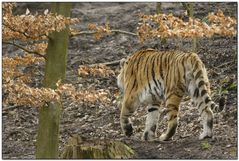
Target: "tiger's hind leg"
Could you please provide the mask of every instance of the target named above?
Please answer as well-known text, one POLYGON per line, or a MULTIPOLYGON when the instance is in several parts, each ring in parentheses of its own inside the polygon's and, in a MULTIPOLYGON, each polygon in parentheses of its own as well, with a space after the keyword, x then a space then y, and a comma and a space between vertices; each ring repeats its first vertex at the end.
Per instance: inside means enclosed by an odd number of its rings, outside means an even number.
POLYGON ((130 97, 129 99, 124 98, 122 104, 121 112, 120 117, 120 124, 123 132, 126 136, 130 137, 133 133, 133 129, 132 124, 129 118, 133 113, 136 109, 138 105, 137 102, 136 102, 134 97, 130 97))
POLYGON ((177 127, 178 123, 178 117, 179 105, 182 98, 182 96, 176 95, 175 94, 170 94, 166 100, 166 104, 167 114, 168 124, 167 131, 160 136, 159 140, 161 141, 165 141, 170 139, 176 132, 177 127))
POLYGON ((147 111, 148 111, 147 115, 145 128, 142 138, 142 140, 147 141, 152 141, 154 139, 156 130, 157 129, 157 125, 159 117, 159 112, 160 104, 155 104, 153 105, 149 105, 147 111))
MULTIPOLYGON (((202 104, 201 107, 202 105, 201 109, 199 105, 199 110, 201 117, 201 119, 203 127, 203 132, 200 134, 199 139, 201 140, 208 137, 212 137, 213 133, 212 134, 213 122, 213 114, 211 109, 209 105, 208 107, 209 104, 205 105, 204 104, 204 108, 202 104)), ((215 106, 214 102, 210 101, 209 103, 213 104, 213 106, 215 106)), ((203 104, 205 103, 200 103, 203 104)))

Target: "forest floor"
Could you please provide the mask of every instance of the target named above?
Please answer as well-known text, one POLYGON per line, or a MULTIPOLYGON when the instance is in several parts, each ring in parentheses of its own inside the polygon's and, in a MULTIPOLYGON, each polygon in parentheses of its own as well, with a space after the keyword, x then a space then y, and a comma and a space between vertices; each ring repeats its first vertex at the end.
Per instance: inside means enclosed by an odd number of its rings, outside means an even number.
MULTIPOLYGON (((197 109, 192 104, 190 100, 182 102, 180 106, 179 125, 176 133, 172 140, 164 142, 155 141, 151 142, 145 142, 140 140, 144 127, 146 115, 146 108, 142 106, 136 111, 132 117, 133 124, 135 128, 133 136, 128 138, 122 135, 119 122, 120 111, 116 94, 119 90, 116 83, 116 77, 117 73, 119 66, 110 67, 116 74, 105 77, 89 75, 87 76, 79 76, 78 71, 79 65, 109 62, 123 58, 137 50, 148 47, 164 50, 176 49, 183 50, 191 50, 191 40, 170 39, 163 48, 159 40, 151 40, 141 44, 137 38, 129 35, 117 34, 113 34, 96 41, 93 36, 80 36, 71 38, 70 42, 68 60, 66 82, 72 84, 81 90, 87 90, 91 89, 102 90, 108 90, 110 93, 110 100, 107 104, 100 101, 94 103, 80 102, 74 103, 64 99, 64 108, 61 121, 60 130, 60 152, 62 152, 65 143, 70 136, 77 134, 88 139, 102 139, 119 140, 125 143, 135 150, 135 159, 238 159, 237 110, 237 37, 222 37, 216 36, 212 38, 205 38, 198 40, 198 54, 207 67, 209 77, 214 95, 213 100, 218 103, 218 96, 221 88, 227 92, 222 95, 227 98, 224 111, 215 114, 214 129, 214 137, 200 141, 198 137, 202 129, 197 109)), ((2 155, 3 159, 34 159, 38 120, 38 109, 24 106, 15 108, 3 107, 2 116, 2 155)), ((136 28, 139 21, 139 14, 155 14, 156 3, 82 3, 74 4, 72 11, 72 17, 80 17, 80 23, 77 27, 86 31, 88 23, 96 23, 100 25, 109 22, 112 29, 119 29, 132 32, 136 32, 136 28)), ((237 3, 195 3, 195 17, 202 19, 207 16, 207 12, 216 12, 219 8, 227 15, 237 18, 237 3)), ((163 3, 163 13, 172 13, 176 15, 180 15, 184 13, 184 9, 180 3, 163 3)), ((22 52, 11 47, 3 46, 3 56, 13 56, 22 52)), ((39 77, 36 77, 35 85, 40 86, 43 78, 44 65, 37 67, 40 71, 39 77)), ((165 121, 161 119, 157 132, 158 137, 165 129, 165 121)), ((23 5, 20 7, 27 7, 23 5)))

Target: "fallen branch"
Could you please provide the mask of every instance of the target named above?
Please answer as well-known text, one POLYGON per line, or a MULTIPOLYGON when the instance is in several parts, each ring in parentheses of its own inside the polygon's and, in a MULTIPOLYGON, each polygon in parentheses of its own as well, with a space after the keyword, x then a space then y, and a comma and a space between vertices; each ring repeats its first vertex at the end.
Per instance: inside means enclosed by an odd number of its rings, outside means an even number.
POLYGON ((3 108, 2 107, 2 111, 6 111, 15 109, 19 107, 20 106, 13 105, 15 106, 11 106, 3 108))
POLYGON ((125 34, 134 36, 138 36, 138 34, 131 32, 120 30, 111 30, 111 32, 125 34))
POLYGON ((180 135, 180 138, 186 138, 192 136, 189 134, 185 135, 182 135, 184 136, 180 135))
MULTIPOLYGON (((98 33, 97 31, 82 31, 74 33, 73 33, 69 36, 71 37, 83 35, 90 35, 98 33)), ((120 30, 113 30, 115 29, 109 31, 112 33, 123 34, 134 36, 138 36, 138 34, 131 32, 120 30)))
POLYGON ((216 72, 216 71, 220 70, 218 71, 222 70, 219 68, 226 66, 227 66, 226 69, 232 66, 233 65, 235 64, 233 64, 229 66, 228 65, 234 62, 236 63, 235 60, 231 60, 233 61, 226 62, 218 66, 214 67, 213 67, 207 71, 210 73, 214 73, 212 74, 220 75, 220 73, 216 72))
POLYGON ((86 65, 90 67, 101 65, 111 66, 115 66, 119 65, 121 60, 116 60, 114 61, 102 63, 98 63, 92 64, 86 65))
POLYGON ((2 115, 4 115, 8 113, 9 111, 13 111, 15 109, 20 107, 15 105, 13 106, 2 108, 2 115))
POLYGON ((229 64, 230 64, 237 61, 233 60, 232 61, 226 62, 216 67, 216 68, 220 68, 229 64))

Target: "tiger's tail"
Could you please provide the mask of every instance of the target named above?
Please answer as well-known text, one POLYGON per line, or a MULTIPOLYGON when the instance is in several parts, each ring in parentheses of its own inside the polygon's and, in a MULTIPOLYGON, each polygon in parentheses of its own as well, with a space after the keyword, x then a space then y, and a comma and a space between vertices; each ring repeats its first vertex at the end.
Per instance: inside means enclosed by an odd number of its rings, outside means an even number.
POLYGON ((197 106, 201 114, 206 108, 210 108, 213 112, 221 112, 223 109, 223 107, 220 103, 219 106, 213 102, 210 96, 211 92, 210 90, 210 86, 207 74, 206 69, 204 65, 197 55, 195 53, 195 55, 193 58, 195 63, 193 64, 191 68, 192 72, 192 77, 193 77, 189 85, 190 94, 197 106))
POLYGON ((190 73, 191 78, 189 84, 189 92, 199 111, 202 122, 203 128, 203 132, 200 134, 199 139, 203 139, 207 137, 212 137, 213 133, 212 128, 213 130, 213 112, 219 112, 223 110, 223 107, 216 105, 212 100, 210 96, 210 86, 205 67, 199 57, 196 54, 191 57, 195 60, 190 61, 195 63, 191 66, 191 75, 190 73))

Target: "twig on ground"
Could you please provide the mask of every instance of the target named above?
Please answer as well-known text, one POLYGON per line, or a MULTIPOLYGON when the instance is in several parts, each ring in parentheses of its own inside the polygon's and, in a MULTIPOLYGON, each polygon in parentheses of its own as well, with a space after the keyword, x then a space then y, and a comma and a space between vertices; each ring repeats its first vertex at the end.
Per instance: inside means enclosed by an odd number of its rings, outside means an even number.
POLYGON ((216 68, 220 68, 229 64, 230 64, 237 61, 233 60, 232 61, 226 62, 216 67, 216 68))
POLYGON ((217 75, 219 75, 221 74, 215 71, 222 70, 219 68, 226 66, 227 66, 226 69, 231 69, 229 68, 233 65, 235 64, 233 64, 229 66, 226 65, 228 65, 234 62, 235 62, 235 60, 231 60, 233 61, 226 62, 218 66, 214 67, 213 67, 207 71, 217 75))
MULTIPOLYGON (((70 35, 71 37, 83 35, 90 35, 95 34, 98 32, 96 31, 79 31, 81 32, 77 32, 70 35)), ((117 33, 129 35, 134 36, 138 36, 138 34, 136 33, 126 31, 113 29, 114 30, 110 30, 111 33, 117 33)))
POLYGON ((92 64, 86 65, 90 67, 91 67, 99 65, 113 66, 115 66, 119 65, 121 60, 116 60, 114 61, 102 63, 98 63, 92 64))
POLYGON ((13 110, 19 107, 20 106, 17 106, 13 105, 15 106, 11 106, 3 108, 2 109, 3 114, 8 112, 9 110, 13 110))
POLYGON ((134 36, 138 36, 138 34, 136 33, 126 31, 120 30, 111 30, 112 32, 117 33, 125 34, 134 36))

